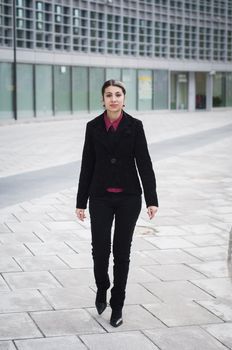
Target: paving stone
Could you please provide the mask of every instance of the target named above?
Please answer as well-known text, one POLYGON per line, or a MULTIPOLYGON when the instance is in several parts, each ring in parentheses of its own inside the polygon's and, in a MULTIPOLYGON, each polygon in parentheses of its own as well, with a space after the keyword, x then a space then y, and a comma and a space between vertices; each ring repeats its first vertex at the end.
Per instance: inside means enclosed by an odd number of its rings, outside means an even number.
POLYGON ((71 241, 69 240, 67 241, 66 239, 65 243, 76 252, 79 253, 91 253, 92 249, 91 242, 89 241, 85 241, 75 240, 71 241))
POLYGON ((141 306, 137 305, 126 305, 123 309, 123 324, 118 328, 112 327, 109 322, 111 314, 111 308, 107 306, 107 308, 102 315, 98 315, 95 308, 88 309, 91 315, 95 318, 97 322, 101 324, 104 329, 111 333, 116 332, 139 330, 159 328, 165 327, 160 321, 145 309, 141 306))
POLYGON ((4 278, 10 287, 10 288, 14 290, 17 289, 36 289, 54 287, 61 287, 61 286, 57 280, 47 271, 41 271, 37 272, 31 272, 9 273, 5 273, 3 274, 4 278))
POLYGON ((68 230, 81 229, 82 227, 78 222, 74 221, 60 221, 56 222, 52 221, 54 222, 46 222, 44 225, 50 230, 54 230, 58 231, 59 230, 63 231, 64 230, 68 230))
POLYGON ((188 281, 167 281, 165 282, 143 283, 146 289, 147 289, 153 294, 161 300, 165 302, 175 302, 177 303, 183 300, 211 300, 213 297, 209 294, 205 292, 188 281))
POLYGON ((222 245, 227 243, 227 241, 222 237, 216 234, 200 234, 202 235, 198 235, 190 236, 186 237, 187 240, 193 243, 197 246, 203 247, 214 246, 222 245))
POLYGON ((13 244, 15 245, 9 244, 4 244, 0 245, 0 256, 10 256, 14 257, 27 256, 32 256, 31 252, 22 244, 13 244))
POLYGON ((195 271, 187 266, 186 266, 182 264, 173 264, 171 265, 162 265, 144 266, 144 269, 149 272, 153 274, 158 278, 163 281, 182 280, 199 279, 205 276, 202 275, 202 274, 195 271))
POLYGON ((193 284, 198 286, 202 289, 206 291, 215 297, 219 298, 232 299, 232 286, 231 279, 229 278, 209 278, 211 279, 200 280, 196 280, 192 281, 193 284))
POLYGON ((0 273, 7 272, 11 272, 22 271, 18 264, 11 258, 13 257, 5 256, 0 258, 0 273))
POLYGON ((148 256, 148 255, 141 251, 132 251, 130 256, 131 266, 139 266, 154 265, 158 263, 152 258, 148 256))
POLYGON ((203 300, 197 301, 197 303, 213 313, 214 314, 225 321, 232 321, 232 301, 231 299, 227 299, 217 298, 218 299, 207 300, 201 301, 203 300))
POLYGON ((173 328, 154 330, 149 330, 144 332, 160 349, 165 350, 175 350, 173 349, 192 350, 200 349, 209 350, 224 350, 228 349, 212 337, 204 330, 198 327, 177 327, 173 328))
POLYGON ((2 276, 0 274, 0 291, 8 291, 9 289, 9 288, 6 283, 2 276))
POLYGON ((79 287, 65 288, 60 288, 42 289, 41 292, 42 294, 55 309, 69 309, 89 307, 93 307, 95 303, 95 293, 88 287, 83 285, 79 287))
POLYGON ((149 305, 144 304, 144 307, 165 324, 169 327, 181 326, 194 325, 198 325, 214 323, 219 323, 220 319, 194 302, 185 300, 180 303, 166 303, 149 305))
POLYGON ((48 232, 48 230, 44 225, 39 222, 35 221, 36 222, 29 222, 23 223, 25 222, 15 223, 6 223, 8 227, 9 227, 12 232, 18 232, 16 233, 23 232, 21 233, 29 232, 33 232, 37 231, 44 232, 48 232))
POLYGON ((13 232, 9 229, 9 227, 2 223, 0 223, 0 237, 2 233, 3 234, 8 234, 13 232))
POLYGON ((123 332, 119 333, 110 333, 102 335, 102 334, 89 335, 81 336, 81 338, 88 347, 88 349, 93 350, 111 349, 112 350, 142 350, 140 349, 149 350, 159 350, 156 346, 140 332, 123 332))
POLYGON ((23 313, 13 313, 11 314, 4 314, 0 315, 0 340, 6 340, 17 339, 30 338, 41 337, 42 335, 34 323, 28 315, 29 314, 23 313))
POLYGON ((76 232, 61 231, 57 231, 45 232, 35 231, 36 236, 43 242, 64 242, 70 240, 79 240, 79 238, 76 233, 76 232))
POLYGON ((17 347, 18 350, 72 350, 83 350, 87 349, 85 345, 75 336, 67 336, 63 337, 59 337, 43 338, 36 339, 20 340, 16 340, 15 343, 17 347))
POLYGON ((73 250, 64 243, 62 242, 56 242, 56 244, 53 243, 55 242, 48 242, 46 243, 27 243, 26 245, 34 255, 55 255, 60 253, 63 254, 73 254, 73 250))
POLYGON ((69 267, 74 268, 88 268, 93 267, 93 263, 91 254, 83 253, 79 253, 81 254, 71 254, 67 255, 63 254, 59 254, 59 256, 69 267))
POLYGON ((222 324, 208 325, 203 327, 206 331, 221 342, 230 349, 232 348, 232 324, 230 323, 222 324))
POLYGON ((188 253, 204 261, 226 260, 227 256, 227 246, 216 246, 218 247, 210 246, 211 247, 206 246, 208 247, 192 248, 185 248, 184 250, 188 253))
POLYGON ((202 262, 198 264, 187 264, 191 267, 200 272, 206 276, 211 277, 227 277, 231 275, 231 271, 226 261, 211 261, 207 262, 202 262))
POLYGON ((61 269, 68 268, 68 267, 59 257, 55 256, 34 256, 30 257, 17 257, 16 260, 21 267, 24 271, 39 271, 55 269, 61 269))
POLYGON ((192 243, 178 236, 174 237, 173 236, 169 237, 152 237, 146 238, 149 242, 153 244, 157 247, 161 249, 166 249, 181 248, 194 247, 196 246, 192 243))
POLYGON ((40 243, 42 241, 33 233, 20 233, 22 232, 18 233, 4 234, 0 235, 0 242, 2 242, 4 244, 16 245, 19 243, 36 242, 40 243))
POLYGON ((15 346, 14 346, 13 342, 9 341, 3 341, 1 342, 0 340, 0 350, 16 350, 15 346))
POLYGON ((51 272, 54 277, 65 287, 72 287, 84 285, 94 285, 95 283, 93 271, 92 269, 88 269, 82 268, 84 269, 80 269, 60 270, 52 270, 51 272))
MULTIPOLYGON (((150 273, 144 270, 146 269, 142 268, 138 267, 140 266, 131 266, 129 272, 128 279, 128 283, 132 284, 135 283, 150 282, 154 282, 159 281, 159 279, 150 273)), ((113 281, 113 276, 111 276, 111 280, 113 281)))
POLYGON ((126 295, 125 304, 136 304, 155 303, 160 303, 160 300, 150 292, 143 287, 142 285, 138 284, 132 284, 128 283, 126 291, 126 295))
POLYGON ((45 222, 49 221, 50 222, 54 220, 45 213, 44 212, 38 213, 40 212, 25 212, 23 213, 16 213, 15 215, 18 220, 18 221, 23 222, 27 222, 36 221, 45 222))
MULTIPOLYGON (((180 249, 166 249, 168 250, 164 250, 146 251, 148 250, 142 251, 147 255, 153 258, 154 260, 160 264, 164 265, 169 264, 189 263, 198 263, 200 260, 180 249)), ((196 248, 191 248, 194 249, 196 248)))
POLYGON ((213 225, 207 224, 195 224, 193 225, 185 225, 181 226, 181 228, 190 232, 191 233, 199 235, 202 234, 209 234, 213 233, 214 234, 222 232, 220 231, 222 230, 218 228, 213 225))
POLYGON ((180 227, 176 226, 157 226, 156 229, 156 236, 182 236, 186 235, 186 231, 180 227))
POLYGON ((18 312, 31 311, 43 310, 47 310, 51 309, 51 307, 38 291, 34 290, 27 290, 25 294, 25 291, 20 291, 0 292, 0 313, 18 312))
POLYGON ((146 250, 150 250, 154 251, 158 249, 153 245, 144 239, 144 238, 141 237, 137 237, 133 239, 132 246, 132 251, 139 251, 146 250))
POLYGON ((86 311, 82 309, 73 310, 34 312, 31 313, 31 316, 34 320, 45 336, 55 336, 70 335, 79 334, 100 333, 104 333, 103 329, 86 311))

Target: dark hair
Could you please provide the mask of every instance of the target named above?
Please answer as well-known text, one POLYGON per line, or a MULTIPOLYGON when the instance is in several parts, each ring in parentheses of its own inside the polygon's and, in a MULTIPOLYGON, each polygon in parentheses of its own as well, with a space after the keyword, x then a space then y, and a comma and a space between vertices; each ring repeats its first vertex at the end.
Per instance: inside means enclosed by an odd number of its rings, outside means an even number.
POLYGON ((102 96, 104 96, 105 89, 110 86, 116 86, 122 89, 124 95, 126 94, 126 90, 124 84, 120 81, 112 79, 105 81, 105 83, 103 84, 101 92, 102 92, 102 96))

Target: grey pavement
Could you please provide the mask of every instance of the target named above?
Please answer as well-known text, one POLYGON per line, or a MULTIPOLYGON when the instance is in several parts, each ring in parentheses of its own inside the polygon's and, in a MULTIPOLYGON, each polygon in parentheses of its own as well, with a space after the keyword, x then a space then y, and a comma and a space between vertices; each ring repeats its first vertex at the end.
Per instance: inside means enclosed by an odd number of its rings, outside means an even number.
MULTIPOLYGON (((228 254, 229 233, 232 223, 232 163, 231 159, 232 139, 232 110, 216 110, 211 112, 172 112, 136 113, 136 117, 143 121, 157 178, 160 207, 157 216, 153 221, 149 221, 144 203, 135 231, 131 257, 131 264, 124 313, 124 325, 115 329, 109 325, 110 307, 99 317, 94 307, 96 289, 92 269, 89 214, 84 223, 78 222, 74 214, 76 188, 86 121, 94 115, 76 119, 65 119, 26 123, 22 122, 14 124, 0 125, 0 349, 15 350, 71 350, 75 349, 106 350, 148 350, 152 349, 169 350, 219 350, 232 349, 232 273, 231 260, 228 254)), ((112 258, 110 259, 110 274, 112 279, 112 258)))

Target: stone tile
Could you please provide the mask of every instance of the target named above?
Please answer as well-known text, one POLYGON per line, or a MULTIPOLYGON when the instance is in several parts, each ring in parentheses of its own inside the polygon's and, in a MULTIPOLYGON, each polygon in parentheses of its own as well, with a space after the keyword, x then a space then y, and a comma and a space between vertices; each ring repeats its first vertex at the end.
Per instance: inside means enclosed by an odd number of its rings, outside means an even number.
POLYGON ((83 350, 87 349, 85 345, 75 336, 64 336, 66 337, 61 337, 41 338, 37 339, 17 340, 15 342, 18 350, 72 350, 83 350))
POLYGON ((18 289, 37 289, 53 287, 61 287, 61 286, 58 282, 49 272, 45 271, 41 271, 37 272, 31 272, 9 273, 5 273, 3 274, 4 278, 8 284, 13 290, 18 289))
POLYGON ((188 253, 195 257, 205 261, 225 260, 227 257, 227 246, 218 246, 216 247, 212 246, 210 247, 190 248, 185 248, 184 250, 188 253))
POLYGON ((0 246, 0 256, 10 256, 14 257, 27 256, 32 256, 31 252, 22 244, 3 244, 1 245, 0 246))
POLYGON ((135 239, 134 237, 132 244, 132 249, 130 250, 135 251, 151 250, 153 251, 158 249, 153 245, 150 243, 145 239, 141 237, 136 237, 135 239))
MULTIPOLYGON (((131 266, 129 272, 128 279, 128 283, 135 283, 150 282, 154 282, 159 281, 159 279, 155 277, 155 276, 148 272, 143 268, 138 267, 134 266, 131 266)), ((113 281, 113 278, 112 279, 113 281)))
POLYGON ((214 261, 202 262, 198 264, 188 264, 189 266, 205 275, 205 276, 212 277, 229 277, 231 274, 231 267, 229 266, 228 265, 226 261, 222 261, 221 260, 217 261, 214 261))
POLYGON ((144 253, 145 252, 139 251, 133 251, 132 250, 130 259, 131 263, 131 266, 139 266, 154 265, 158 263, 153 259, 144 253))
POLYGON ((190 232, 191 233, 199 235, 202 234, 213 234, 220 233, 221 231, 221 229, 214 226, 215 225, 207 224, 200 224, 196 225, 184 225, 180 227, 185 230, 190 232))
POLYGON ((84 228, 76 230, 75 231, 77 235, 79 240, 84 241, 91 241, 91 231, 88 227, 88 229, 82 229, 84 228))
POLYGON ((79 238, 76 233, 77 232, 70 232, 63 230, 65 231, 59 231, 43 232, 35 231, 36 236, 40 239, 40 242, 64 242, 67 240, 78 240, 79 238))
POLYGON ((170 281, 166 282, 144 283, 142 284, 153 294, 161 300, 165 302, 179 302, 183 300, 211 300, 213 297, 188 281, 170 281))
POLYGON ((91 242, 89 241, 85 241, 75 240, 71 241, 69 240, 67 241, 66 239, 65 243, 72 249, 76 252, 79 253, 91 253, 92 249, 91 242))
POLYGON ((93 267, 93 263, 91 254, 83 253, 79 253, 81 254, 71 254, 67 255, 63 254, 59 254, 59 256, 69 267, 74 268, 89 268, 93 267))
POLYGON ((203 300, 197 301, 197 303, 205 308, 210 311, 217 316, 227 322, 228 321, 232 321, 232 303, 231 299, 227 299, 217 298, 218 299, 207 300, 201 301, 203 300))
POLYGON ((230 349, 232 348, 232 324, 230 323, 222 324, 208 325, 203 327, 206 331, 221 342, 230 349))
POLYGON ((0 274, 0 291, 8 291, 9 289, 9 288, 6 283, 2 276, 0 274))
POLYGON ((61 242, 56 242, 56 244, 53 243, 55 242, 48 242, 46 243, 27 243, 26 245, 34 255, 55 255, 60 253, 63 254, 72 254, 74 253, 72 249, 68 247, 65 243, 61 242))
POLYGON ((177 303, 173 303, 173 302, 149 305, 143 305, 149 311, 156 317, 169 327, 181 326, 194 325, 199 325, 213 323, 219 323, 220 319, 215 316, 211 313, 192 301, 188 301, 184 300, 183 302, 177 303))
POLYGON ((14 346, 13 342, 9 341, 3 341, 1 342, 0 340, 0 350, 16 350, 15 346, 14 346))
POLYGON ((12 223, 7 223, 7 225, 10 229, 13 232, 17 233, 21 232, 23 233, 27 232, 31 232, 31 233, 36 231, 43 232, 48 232, 48 230, 44 225, 37 221, 30 221, 32 222, 28 222, 12 223))
POLYGON ((69 309, 89 307, 93 307, 95 303, 95 293, 88 287, 83 285, 79 287, 65 288, 60 288, 42 289, 41 292, 42 294, 55 309, 69 309))
POLYGON ((148 336, 159 348, 163 350, 176 350, 174 349, 191 350, 201 349, 208 350, 224 350, 228 349, 212 337, 204 330, 198 327, 177 327, 173 328, 154 330, 149 330, 144 332, 146 336, 148 336))
POLYGON ((218 234, 200 234, 202 235, 198 235, 190 236, 186 237, 187 240, 193 243, 197 246, 201 247, 216 246, 222 245, 227 243, 227 240, 222 237, 218 234))
POLYGON ((29 314, 23 313, 15 313, 11 314, 4 314, 0 315, 0 330, 1 328, 0 336, 0 340, 6 340, 17 339, 30 338, 41 337, 42 335, 34 323, 28 315, 29 314))
POLYGON ((161 249, 166 249, 181 248, 194 247, 196 246, 192 243, 178 236, 174 237, 173 236, 169 237, 152 237, 146 238, 149 242, 153 244, 157 247, 161 249))
POLYGON ((8 234, 12 232, 9 228, 9 227, 4 224, 5 223, 0 223, 0 237, 2 233, 3 234, 8 234))
POLYGON ((56 311, 32 312, 31 316, 34 320, 45 336, 58 336, 67 335, 97 333, 104 333, 103 328, 84 310, 80 309, 78 310, 70 310, 56 311))
POLYGON ((88 309, 91 315, 102 325, 104 329, 111 333, 116 332, 139 330, 159 328, 164 328, 165 326, 155 317, 145 309, 138 305, 128 305, 123 308, 123 324, 119 328, 115 328, 111 326, 109 322, 111 313, 111 308, 109 307, 105 310, 103 314, 99 316, 95 308, 93 309, 88 309))
POLYGON ((186 231, 180 227, 178 226, 157 226, 156 229, 156 236, 182 236, 186 235, 186 231))
POLYGON ((2 242, 4 244, 12 244, 10 245, 21 243, 33 242, 37 242, 39 243, 42 241, 33 233, 25 233, 22 232, 18 233, 4 234, 0 235, 0 242, 2 242))
POLYGON ((80 229, 83 227, 76 221, 54 221, 52 222, 48 222, 44 223, 48 230, 57 230, 55 231, 62 230, 60 231, 67 230, 71 230, 80 229))
POLYGON ((45 213, 43 212, 25 212, 23 213, 16 213, 15 215, 18 220, 18 221, 23 222, 27 222, 36 221, 43 222, 52 221, 54 220, 45 213))
POLYGON ((219 298, 232 299, 232 282, 230 278, 209 278, 211 279, 197 280, 192 281, 193 284, 198 286, 202 289, 214 296, 214 297, 219 298))
POLYGON ((19 266, 12 258, 13 257, 5 256, 0 258, 0 273, 7 272, 13 272, 22 271, 20 267, 19 266))
POLYGON ((51 309, 51 307, 38 291, 34 290, 27 290, 25 294, 25 291, 20 291, 0 292, 0 313, 18 312, 43 310, 47 310, 51 309))
POLYGON ((160 303, 160 300, 150 292, 147 290, 142 286, 138 284, 132 284, 128 283, 127 285, 126 294, 125 304, 133 304, 160 303))
POLYGON ((51 272, 54 277, 65 287, 74 287, 84 285, 89 285, 87 286, 94 285, 95 283, 93 271, 92 269, 88 269, 82 268, 84 269, 80 269, 60 270, 52 270, 51 272))
POLYGON ((140 332, 123 332, 121 333, 116 333, 100 334, 86 335, 80 337, 87 346, 89 350, 101 350, 105 349, 118 350, 118 349, 123 350, 159 350, 156 346, 140 332))
MULTIPOLYGON (((189 263, 198 263, 200 260, 180 249, 168 249, 166 250, 144 251, 145 254, 151 257, 157 262, 164 265, 169 264, 189 263)), ((191 248, 194 249, 196 248, 191 248)))
POLYGON ((30 257, 17 257, 16 260, 20 266, 24 271, 39 271, 55 269, 61 269, 68 268, 68 267, 59 257, 55 256, 34 256, 30 257))
POLYGON ((182 264, 175 264, 170 265, 162 265, 144 266, 144 269, 149 272, 153 274, 158 278, 163 281, 182 280, 199 279, 204 277, 202 274, 195 271, 187 266, 186 266, 182 264))

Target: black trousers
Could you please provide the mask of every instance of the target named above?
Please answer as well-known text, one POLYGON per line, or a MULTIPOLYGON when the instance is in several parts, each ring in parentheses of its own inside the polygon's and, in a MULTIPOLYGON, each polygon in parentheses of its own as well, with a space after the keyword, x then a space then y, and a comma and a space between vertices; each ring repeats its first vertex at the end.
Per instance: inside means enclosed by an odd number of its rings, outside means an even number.
POLYGON ((130 251, 134 229, 141 209, 141 196, 133 195, 126 195, 122 193, 106 193, 105 197, 90 198, 89 204, 92 238, 92 252, 94 264, 94 274, 97 288, 101 291, 107 290, 110 286, 110 281, 108 271, 109 263, 109 259, 111 251, 111 234, 113 221, 114 219, 113 250, 114 265, 113 267, 114 279, 110 302, 112 309, 121 309, 124 304, 126 286, 129 268, 130 256, 130 251))

